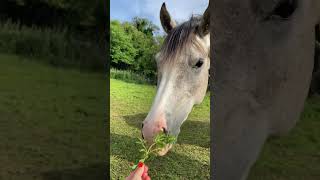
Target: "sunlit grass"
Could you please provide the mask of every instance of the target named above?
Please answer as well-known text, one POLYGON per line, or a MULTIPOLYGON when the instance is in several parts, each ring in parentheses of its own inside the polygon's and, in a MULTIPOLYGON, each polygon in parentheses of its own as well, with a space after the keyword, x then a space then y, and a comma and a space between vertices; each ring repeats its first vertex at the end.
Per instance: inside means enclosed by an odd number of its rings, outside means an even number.
MULTIPOLYGON (((139 145, 135 144, 136 139, 141 136, 140 127, 141 129, 141 123, 147 115, 156 91, 155 86, 133 84, 113 79, 111 79, 111 163, 111 175, 113 179, 122 179, 130 174, 129 162, 139 159, 139 145)), ((150 168, 150 177, 156 179, 209 179, 210 166, 209 153, 210 142, 209 125, 209 114, 210 110, 209 107, 210 101, 208 95, 202 104, 194 108, 190 116, 182 126, 180 135, 179 135, 177 144, 173 148, 166 156, 156 158, 147 164, 150 168)))

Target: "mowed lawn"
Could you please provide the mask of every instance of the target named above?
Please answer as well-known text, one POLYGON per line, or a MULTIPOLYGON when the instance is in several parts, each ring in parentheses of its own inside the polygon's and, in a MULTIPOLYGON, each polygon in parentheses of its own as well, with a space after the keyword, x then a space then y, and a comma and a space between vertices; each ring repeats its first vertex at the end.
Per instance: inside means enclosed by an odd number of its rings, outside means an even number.
POLYGON ((51 180, 74 179, 80 180, 103 179, 106 168, 105 160, 107 159, 105 149, 106 141, 105 126, 106 122, 106 78, 103 74, 83 72, 67 69, 61 69, 36 62, 31 59, 27 59, 12 55, 6 55, 0 54, 0 179, 7 180, 32 180, 51 180))
MULTIPOLYGON (((139 85, 131 83, 127 83, 119 80, 111 79, 110 89, 111 103, 111 167, 110 172, 113 179, 123 179, 130 174, 131 170, 128 163, 138 160, 140 156, 139 149, 140 147, 136 144, 137 138, 141 137, 141 124, 149 110, 156 92, 155 86, 143 85, 139 85)), ((192 112, 182 126, 178 141, 170 152, 165 157, 158 157, 147 163, 149 167, 149 173, 152 179, 209 179, 210 175, 210 161, 209 157, 210 153, 210 133, 209 129, 210 123, 209 113, 210 111, 209 106, 210 100, 208 95, 202 104, 193 108, 192 112)))

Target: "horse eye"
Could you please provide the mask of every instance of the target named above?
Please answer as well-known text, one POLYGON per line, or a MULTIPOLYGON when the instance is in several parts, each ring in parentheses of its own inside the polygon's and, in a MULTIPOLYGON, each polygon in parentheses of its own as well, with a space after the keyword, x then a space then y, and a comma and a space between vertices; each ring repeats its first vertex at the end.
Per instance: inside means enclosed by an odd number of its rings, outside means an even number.
POLYGON ((272 12, 271 15, 266 18, 266 19, 275 18, 280 18, 285 20, 289 18, 295 11, 297 7, 297 0, 282 0, 275 8, 272 12))
POLYGON ((203 65, 204 61, 201 57, 194 66, 194 68, 199 68, 203 65))

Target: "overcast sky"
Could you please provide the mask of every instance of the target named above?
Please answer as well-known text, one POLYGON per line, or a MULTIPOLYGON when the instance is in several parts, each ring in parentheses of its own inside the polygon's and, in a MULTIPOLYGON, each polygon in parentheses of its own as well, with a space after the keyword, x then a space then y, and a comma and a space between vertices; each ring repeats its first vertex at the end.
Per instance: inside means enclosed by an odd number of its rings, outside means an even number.
POLYGON ((112 20, 116 19, 122 21, 131 21, 133 17, 137 16, 140 17, 147 18, 155 24, 160 27, 161 31, 162 30, 159 18, 159 14, 162 3, 165 2, 168 10, 173 18, 178 22, 182 22, 190 18, 192 14, 196 14, 200 15, 204 12, 208 5, 209 0, 110 0, 110 11, 112 20))

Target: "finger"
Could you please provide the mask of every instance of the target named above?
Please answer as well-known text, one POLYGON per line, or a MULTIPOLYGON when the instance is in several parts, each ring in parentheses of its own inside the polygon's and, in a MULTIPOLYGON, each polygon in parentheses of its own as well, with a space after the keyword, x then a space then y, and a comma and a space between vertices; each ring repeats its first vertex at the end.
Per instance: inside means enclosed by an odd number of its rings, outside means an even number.
POLYGON ((139 165, 137 168, 134 172, 132 179, 133 177, 133 179, 140 178, 142 177, 144 170, 144 164, 140 167, 139 165))
POLYGON ((142 178, 143 179, 147 178, 148 174, 149 173, 143 173, 142 178))
POLYGON ((128 180, 132 180, 134 175, 134 172, 129 173, 131 174, 125 179, 128 180))
POLYGON ((146 165, 145 164, 144 173, 147 173, 148 171, 148 166, 146 165))

